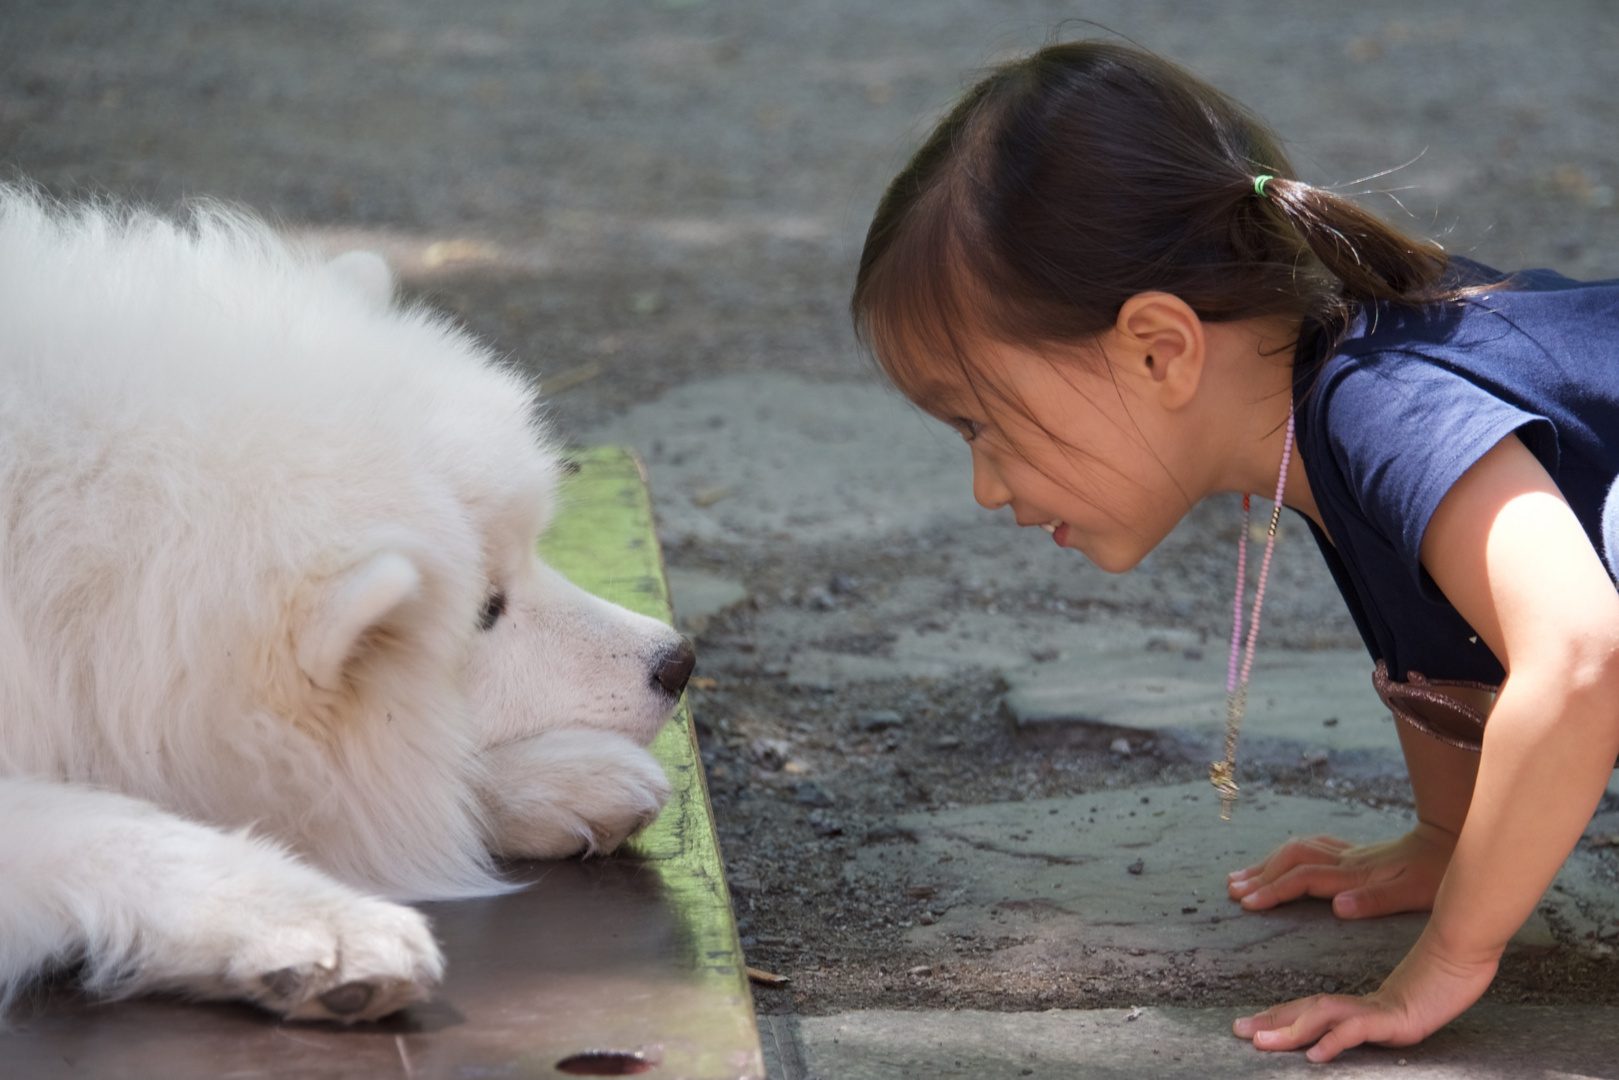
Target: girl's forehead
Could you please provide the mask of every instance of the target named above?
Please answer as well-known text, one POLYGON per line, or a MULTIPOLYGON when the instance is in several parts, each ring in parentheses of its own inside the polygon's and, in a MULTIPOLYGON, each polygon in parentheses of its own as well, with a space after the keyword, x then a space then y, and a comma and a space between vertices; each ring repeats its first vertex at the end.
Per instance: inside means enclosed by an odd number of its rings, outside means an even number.
POLYGON ((915 403, 931 412, 971 408, 980 411, 1000 401, 1029 366, 1044 368, 1061 361, 1036 348, 996 341, 979 335, 960 335, 946 342, 912 342, 883 363, 885 370, 897 387, 915 403))
POLYGON ((926 366, 911 364, 903 373, 891 371, 891 376, 902 393, 921 409, 935 416, 947 419, 983 411, 986 397, 994 395, 993 388, 987 384, 989 377, 967 357, 945 356, 926 366))

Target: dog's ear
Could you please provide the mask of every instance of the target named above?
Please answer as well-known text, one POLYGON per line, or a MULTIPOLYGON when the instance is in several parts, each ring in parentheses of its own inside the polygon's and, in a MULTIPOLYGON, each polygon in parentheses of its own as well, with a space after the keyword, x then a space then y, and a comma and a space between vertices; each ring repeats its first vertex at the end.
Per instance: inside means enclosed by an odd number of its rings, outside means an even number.
POLYGON ((351 250, 332 259, 326 265, 327 271, 345 287, 358 294, 377 310, 385 310, 391 302, 394 288, 394 279, 385 260, 377 253, 365 250, 351 250))
POLYGON ((399 608, 417 596, 422 586, 421 574, 409 558, 397 552, 385 550, 327 581, 317 606, 303 628, 295 647, 299 666, 315 685, 333 691, 342 689, 344 668, 364 648, 367 637, 383 630, 399 608))

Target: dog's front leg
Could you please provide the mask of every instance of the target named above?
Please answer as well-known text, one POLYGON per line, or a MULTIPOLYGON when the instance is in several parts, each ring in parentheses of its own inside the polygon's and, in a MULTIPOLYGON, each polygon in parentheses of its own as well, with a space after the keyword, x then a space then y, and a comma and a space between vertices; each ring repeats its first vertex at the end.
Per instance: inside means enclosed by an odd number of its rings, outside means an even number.
POLYGON ((513 741, 485 750, 483 756, 486 779, 482 794, 487 813, 491 850, 509 857, 544 858, 606 853, 656 818, 671 792, 670 784, 661 766, 645 749, 623 736, 601 730, 579 728, 554 731, 513 741))
POLYGON ((162 989, 195 998, 246 1000, 293 1019, 374 1020, 426 995, 442 973, 442 958, 422 916, 409 908, 361 895, 294 859, 271 842, 190 822, 135 799, 99 790, 23 778, 0 778, 0 1007, 40 974, 58 965, 81 964, 87 991, 115 997, 162 989))

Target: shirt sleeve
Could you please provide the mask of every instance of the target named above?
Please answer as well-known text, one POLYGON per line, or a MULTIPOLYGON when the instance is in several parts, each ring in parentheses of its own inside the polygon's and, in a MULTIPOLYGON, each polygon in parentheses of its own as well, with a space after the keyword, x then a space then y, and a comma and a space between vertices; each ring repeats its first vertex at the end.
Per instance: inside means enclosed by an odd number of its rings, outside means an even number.
POLYGON ((1498 398, 1459 373, 1428 358, 1405 353, 1383 352, 1351 359, 1334 383, 1325 403, 1326 440, 1365 520, 1394 546, 1413 583, 1433 597, 1438 591, 1420 566, 1420 547, 1432 514, 1456 481, 1502 438, 1524 429, 1524 441, 1555 476, 1556 440, 1550 421, 1498 398))

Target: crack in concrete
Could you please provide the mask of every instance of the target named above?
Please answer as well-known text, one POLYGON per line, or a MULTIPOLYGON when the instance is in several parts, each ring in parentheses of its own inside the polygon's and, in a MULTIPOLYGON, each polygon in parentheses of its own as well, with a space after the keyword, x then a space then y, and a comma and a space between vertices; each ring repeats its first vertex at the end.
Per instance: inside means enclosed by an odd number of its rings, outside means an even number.
POLYGON ((1048 865, 1060 865, 1081 866, 1100 861, 1099 857, 1090 856, 1072 857, 1029 851, 1018 851, 1001 847, 987 841, 978 840, 949 830, 936 829, 923 831, 921 835, 937 835, 966 845, 976 850, 1011 856, 1016 858, 1041 860, 1048 865))

